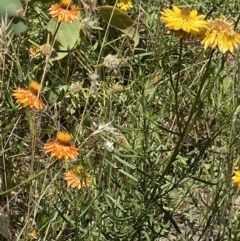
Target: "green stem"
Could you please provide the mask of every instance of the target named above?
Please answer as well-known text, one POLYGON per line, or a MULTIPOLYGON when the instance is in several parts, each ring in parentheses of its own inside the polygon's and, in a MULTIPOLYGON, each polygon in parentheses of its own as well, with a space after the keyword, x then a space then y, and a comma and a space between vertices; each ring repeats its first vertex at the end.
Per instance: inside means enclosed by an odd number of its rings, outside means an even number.
MULTIPOLYGON (((211 62, 213 53, 215 51, 211 51, 211 56, 210 54, 209 60, 207 64, 206 69, 201 81, 197 94, 191 109, 190 112, 189 117, 186 123, 184 124, 185 126, 174 149, 174 151, 168 164, 163 173, 163 176, 165 176, 168 172, 176 158, 189 132, 192 128, 195 123, 196 117, 197 119, 199 112, 202 110, 199 108, 197 108, 197 106, 200 102, 201 104, 200 94, 201 96, 202 89, 205 83, 208 78, 210 69, 209 67, 211 62)), ((211 91, 211 89, 208 90, 211 91)))
POLYGON ((179 83, 180 79, 181 65, 182 55, 183 41, 181 37, 180 40, 180 49, 178 63, 178 68, 176 84, 174 92, 175 92, 175 99, 176 117, 178 129, 180 134, 181 134, 181 130, 182 128, 180 120, 179 106, 178 95, 179 83))

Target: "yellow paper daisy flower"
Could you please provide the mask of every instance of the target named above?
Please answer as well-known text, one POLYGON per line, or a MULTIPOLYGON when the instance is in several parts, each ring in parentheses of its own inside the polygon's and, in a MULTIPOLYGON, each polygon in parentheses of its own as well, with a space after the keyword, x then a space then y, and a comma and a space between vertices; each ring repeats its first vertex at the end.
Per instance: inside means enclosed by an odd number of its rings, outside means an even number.
POLYGON ((232 178, 233 183, 236 184, 240 189, 240 171, 235 171, 234 176, 232 178))
POLYGON ((133 4, 131 0, 118 0, 117 5, 117 7, 124 11, 126 11, 132 8, 133 8, 133 4))
POLYGON ((72 137, 69 133, 63 132, 59 132, 57 133, 57 137, 55 140, 47 142, 44 146, 44 149, 46 153, 51 153, 51 157, 54 157, 60 160, 66 160, 66 161, 75 159, 78 154, 78 151, 76 147, 70 143, 72 138, 72 137))
POLYGON ((78 168, 71 169, 67 171, 66 171, 64 180, 65 179, 67 182, 67 184, 69 187, 81 189, 82 188, 84 188, 90 185, 92 181, 92 178, 90 174, 82 169, 81 167, 76 167, 78 168))
POLYGON ((28 233, 28 236, 32 239, 37 239, 38 235, 38 233, 34 228, 32 231, 28 233))
POLYGON ((199 32, 200 30, 201 29, 206 27, 207 23, 208 22, 204 20, 205 15, 198 15, 198 12, 195 10, 190 10, 190 8, 186 7, 181 9, 173 5, 173 9, 166 9, 161 12, 162 16, 160 18, 165 24, 168 29, 175 32, 177 36, 181 37, 188 33, 194 34, 199 32))
POLYGON ((28 89, 20 89, 20 88, 13 91, 13 94, 12 94, 15 98, 22 106, 26 107, 28 106, 37 110, 43 109, 45 106, 45 104, 39 99, 38 95, 41 90, 41 85, 39 84, 35 81, 31 81, 29 85, 28 89))
POLYGON ((234 24, 232 21, 228 21, 224 19, 218 19, 217 17, 217 19, 209 21, 205 32, 205 36, 203 40, 202 39, 202 44, 204 44, 204 49, 206 49, 209 47, 214 48, 218 47, 219 50, 224 53, 228 51, 233 52, 234 48, 238 48, 238 44, 240 43, 240 34, 234 31, 234 24))
POLYGON ((29 52, 31 56, 34 56, 38 54, 40 50, 38 47, 34 46, 33 46, 29 48, 29 52))
POLYGON ((61 0, 60 3, 52 4, 49 10, 49 14, 50 14, 52 18, 54 18, 59 22, 63 21, 66 22, 71 22, 78 18, 80 13, 78 9, 75 6, 71 5, 71 0, 61 0))

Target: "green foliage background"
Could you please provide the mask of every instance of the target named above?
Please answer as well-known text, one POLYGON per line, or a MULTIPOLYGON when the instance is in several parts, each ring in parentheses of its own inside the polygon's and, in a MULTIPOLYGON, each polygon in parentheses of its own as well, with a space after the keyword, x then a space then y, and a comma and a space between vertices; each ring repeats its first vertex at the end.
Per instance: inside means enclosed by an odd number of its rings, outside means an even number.
MULTIPOLYGON (((0 186, 0 203, 3 213, 7 213, 10 218, 9 234, 13 240, 31 240, 30 231, 37 230, 38 234, 35 240, 74 240, 125 241, 146 240, 150 241, 171 240, 239 240, 239 202, 238 191, 231 181, 232 172, 239 166, 239 103, 240 75, 239 50, 223 55, 217 50, 208 49, 204 51, 200 43, 193 39, 182 41, 167 31, 159 19, 160 10, 173 6, 191 6, 210 18, 219 17, 223 14, 236 22, 236 31, 239 30, 239 5, 237 1, 139 1, 135 0, 133 8, 128 13, 140 38, 138 45, 127 35, 101 18, 98 7, 92 14, 90 22, 88 18, 91 11, 82 10, 80 18, 74 23, 79 34, 67 33, 56 25, 57 34, 50 26, 48 12, 51 3, 40 1, 21 1, 25 15, 21 21, 27 24, 28 30, 16 35, 6 30, 1 38, 0 140, 1 145, 0 186), (53 160, 43 152, 43 146, 46 141, 54 138, 58 130, 67 131, 74 135, 74 140, 79 149, 80 154, 76 161, 68 163, 53 160), (21 108, 12 97, 12 91, 18 87, 25 88, 33 78, 45 86, 41 95, 48 107, 40 112, 21 108), (63 178, 65 170, 80 165, 90 172, 94 182, 90 187, 78 190, 68 188, 63 178), (32 45, 40 46, 58 39, 54 48, 62 56, 56 60, 52 56, 32 55, 28 52, 32 45), (116 55, 122 65, 115 69, 106 68, 104 58, 109 54, 116 55), (74 40, 68 46, 68 39, 74 35, 74 40), (64 37, 65 45, 61 42, 64 37)), ((114 5, 115 1, 99 1, 97 6, 114 5)), ((83 8, 79 1, 75 1, 76 6, 83 8)))

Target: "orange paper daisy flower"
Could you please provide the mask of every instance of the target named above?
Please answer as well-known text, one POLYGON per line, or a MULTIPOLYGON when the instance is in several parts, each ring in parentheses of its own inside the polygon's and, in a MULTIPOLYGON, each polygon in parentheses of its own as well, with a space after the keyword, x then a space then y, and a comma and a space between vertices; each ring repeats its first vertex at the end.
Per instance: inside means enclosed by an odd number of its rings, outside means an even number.
POLYGON ((13 95, 18 102, 24 107, 29 106, 30 108, 34 108, 38 110, 43 109, 45 106, 45 104, 40 100, 38 96, 42 86, 35 81, 31 81, 29 86, 27 90, 25 89, 20 89, 14 90, 12 95, 13 95))
POLYGON ((44 145, 44 149, 46 153, 51 153, 51 157, 54 157, 60 160, 70 160, 75 159, 78 154, 78 151, 76 147, 70 143, 72 138, 72 137, 69 133, 63 132, 58 132, 57 134, 57 138, 53 141, 51 141, 47 143, 44 145))
POLYGON ((71 0, 61 0, 60 3, 52 4, 49 10, 49 15, 50 13, 51 17, 57 19, 58 22, 64 21, 65 22, 71 22, 78 18, 80 13, 78 9, 75 6, 71 5, 71 0))
POLYGON ((92 181, 92 177, 91 176, 88 172, 84 171, 83 170, 81 167, 79 167, 66 171, 65 176, 65 178, 64 178, 67 182, 67 184, 69 187, 81 189, 82 188, 84 188, 90 185, 92 181))

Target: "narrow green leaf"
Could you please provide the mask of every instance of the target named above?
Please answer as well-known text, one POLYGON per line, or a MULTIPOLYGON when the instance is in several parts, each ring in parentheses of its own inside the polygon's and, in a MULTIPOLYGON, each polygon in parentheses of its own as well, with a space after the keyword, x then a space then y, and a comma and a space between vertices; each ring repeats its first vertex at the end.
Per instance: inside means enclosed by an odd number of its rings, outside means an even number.
POLYGON ((117 170, 126 176, 137 182, 138 180, 133 176, 122 169, 119 169, 117 170))
POLYGON ((115 158, 124 165, 132 169, 136 169, 136 167, 129 163, 120 158, 116 155, 113 154, 114 159, 115 158))
POLYGON ((188 176, 191 178, 202 183, 209 185, 217 185, 217 183, 210 182, 199 178, 192 176, 188 176))

